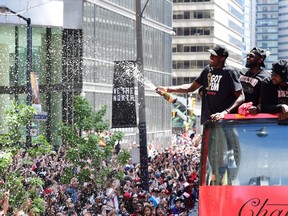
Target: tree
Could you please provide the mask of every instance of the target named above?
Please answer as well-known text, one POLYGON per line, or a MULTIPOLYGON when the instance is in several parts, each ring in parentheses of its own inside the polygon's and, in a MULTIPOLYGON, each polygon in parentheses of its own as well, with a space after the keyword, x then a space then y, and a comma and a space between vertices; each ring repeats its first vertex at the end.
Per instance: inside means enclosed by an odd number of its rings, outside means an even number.
POLYGON ((6 111, 5 113, 7 120, 5 125, 6 127, 6 133, 1 134, 0 139, 0 178, 1 182, 0 187, 0 191, 4 191, 9 192, 9 206, 12 206, 15 212, 23 207, 30 198, 33 198, 31 206, 28 207, 35 213, 45 212, 44 201, 38 192, 44 183, 42 179, 37 176, 30 177, 28 183, 25 177, 25 167, 32 165, 35 156, 43 154, 42 152, 49 153, 53 147, 46 140, 43 135, 32 141, 32 148, 28 150, 25 146, 25 140, 22 135, 25 134, 25 128, 28 122, 31 121, 36 112, 34 108, 30 106, 22 105, 18 106, 16 102, 12 108, 6 111))
POLYGON ((60 133, 63 139, 63 142, 67 151, 66 163, 71 165, 65 170, 65 174, 62 178, 63 182, 68 183, 71 178, 76 176, 81 182, 92 180, 96 185, 101 186, 105 181, 107 177, 113 173, 118 178, 124 175, 118 170, 112 170, 118 166, 126 163, 130 157, 130 153, 126 150, 122 150, 118 156, 116 161, 118 164, 113 164, 113 166, 109 166, 114 152, 114 146, 117 141, 121 141, 125 135, 121 132, 110 133, 108 130, 110 122, 103 120, 107 110, 107 106, 104 106, 95 113, 89 104, 89 102, 83 97, 77 95, 74 99, 74 111, 75 117, 73 126, 62 123, 60 133), (79 171, 75 171, 76 167, 79 171))
MULTIPOLYGON (((121 170, 115 168, 119 165, 124 165, 130 157, 130 153, 126 150, 122 150, 116 157, 113 153, 114 149, 114 144, 122 140, 124 136, 122 132, 111 133, 108 131, 109 125, 108 121, 103 120, 108 106, 103 106, 98 112, 94 112, 86 99, 78 96, 75 99, 75 117, 73 126, 62 123, 59 131, 62 136, 63 144, 58 151, 65 149, 64 156, 60 159, 65 161, 65 174, 61 176, 61 182, 68 183, 72 177, 78 177, 79 181, 92 181, 95 187, 103 187, 104 183, 108 176, 112 175, 119 179, 123 177, 121 170), (79 168, 80 172, 76 172, 75 168, 79 168), (114 161, 110 159, 114 157, 114 161), (111 161, 116 162, 112 164, 111 161)), ((7 132, 0 135, 0 200, 9 194, 9 206, 13 208, 14 214, 18 211, 26 210, 37 214, 45 212, 45 200, 39 192, 43 189, 44 181, 39 175, 32 176, 30 172, 32 165, 37 157, 52 154, 53 146, 48 143, 44 135, 40 135, 32 140, 32 146, 28 148, 25 145, 25 139, 23 139, 27 123, 31 120, 36 112, 34 108, 23 105, 19 106, 15 103, 13 108, 6 112, 7 118, 6 126, 7 132)))

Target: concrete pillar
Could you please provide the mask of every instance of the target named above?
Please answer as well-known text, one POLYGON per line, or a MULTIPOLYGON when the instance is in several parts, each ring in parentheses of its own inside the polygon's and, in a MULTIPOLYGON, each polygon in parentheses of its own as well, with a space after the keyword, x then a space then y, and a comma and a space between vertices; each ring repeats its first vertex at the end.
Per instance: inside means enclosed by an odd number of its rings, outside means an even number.
MULTIPOLYGON (((0 86, 9 86, 9 48, 8 44, 0 44, 0 86)), ((0 94, 0 102, 1 100, 0 107, 0 134, 6 132, 7 132, 4 127, 3 123, 5 122, 5 117, 4 113, 7 109, 11 108, 12 103, 9 99, 9 95, 7 94, 0 94)))
MULTIPOLYGON (((43 34, 42 39, 42 44, 43 44, 41 53, 42 57, 41 59, 43 67, 42 66, 41 81, 42 79, 46 85, 46 78, 47 74, 51 74, 50 78, 52 84, 61 83, 62 81, 62 58, 61 54, 62 44, 62 38, 61 34, 52 34, 51 43, 51 49, 50 53, 51 53, 51 72, 46 71, 46 64, 44 64, 47 58, 46 53, 47 52, 45 44, 46 44, 46 34, 43 34)), ((51 108, 50 112, 51 116, 51 122, 50 127, 51 135, 51 144, 55 146, 60 146, 62 142, 61 137, 57 133, 59 123, 62 121, 62 92, 51 92, 51 108)), ((47 111, 46 103, 46 99, 42 95, 41 99, 42 107, 42 111, 47 111)), ((44 94, 47 95, 47 92, 44 94)))

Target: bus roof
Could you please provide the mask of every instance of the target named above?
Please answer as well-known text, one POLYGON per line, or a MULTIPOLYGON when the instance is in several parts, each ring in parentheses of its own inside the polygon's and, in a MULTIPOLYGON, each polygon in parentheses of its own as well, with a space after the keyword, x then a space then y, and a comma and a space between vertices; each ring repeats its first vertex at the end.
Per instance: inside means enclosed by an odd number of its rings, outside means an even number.
POLYGON ((247 119, 276 119, 278 118, 278 114, 259 113, 259 114, 254 115, 250 114, 246 115, 234 114, 226 114, 224 118, 226 120, 230 120, 247 119))

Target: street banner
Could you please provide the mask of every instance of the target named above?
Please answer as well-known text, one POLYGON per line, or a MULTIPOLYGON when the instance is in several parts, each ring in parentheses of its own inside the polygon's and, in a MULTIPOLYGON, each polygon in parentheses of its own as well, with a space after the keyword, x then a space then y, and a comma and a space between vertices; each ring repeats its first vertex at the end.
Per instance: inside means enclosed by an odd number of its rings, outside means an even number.
POLYGON ((118 128, 137 127, 136 109, 135 90, 135 82, 134 78, 135 66, 135 61, 115 61, 114 64, 113 92, 112 97, 112 128, 118 128))
POLYGON ((38 77, 38 73, 36 72, 31 72, 30 74, 31 80, 32 96, 32 103, 35 104, 41 104, 39 92, 39 86, 38 77))

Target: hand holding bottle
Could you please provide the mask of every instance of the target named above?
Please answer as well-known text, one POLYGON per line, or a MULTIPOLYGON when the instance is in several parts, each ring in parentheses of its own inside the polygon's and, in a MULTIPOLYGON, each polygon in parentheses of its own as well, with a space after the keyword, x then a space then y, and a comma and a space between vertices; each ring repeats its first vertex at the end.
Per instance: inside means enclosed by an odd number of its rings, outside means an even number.
POLYGON ((158 86, 160 87, 158 87, 155 89, 158 94, 164 97, 164 100, 165 98, 168 102, 172 103, 175 103, 177 100, 178 99, 169 93, 168 92, 168 87, 158 86))
POLYGON ((157 86, 159 87, 156 87, 155 91, 156 89, 156 93, 157 93, 162 96, 163 96, 163 92, 167 92, 168 91, 168 87, 161 86, 157 86))

